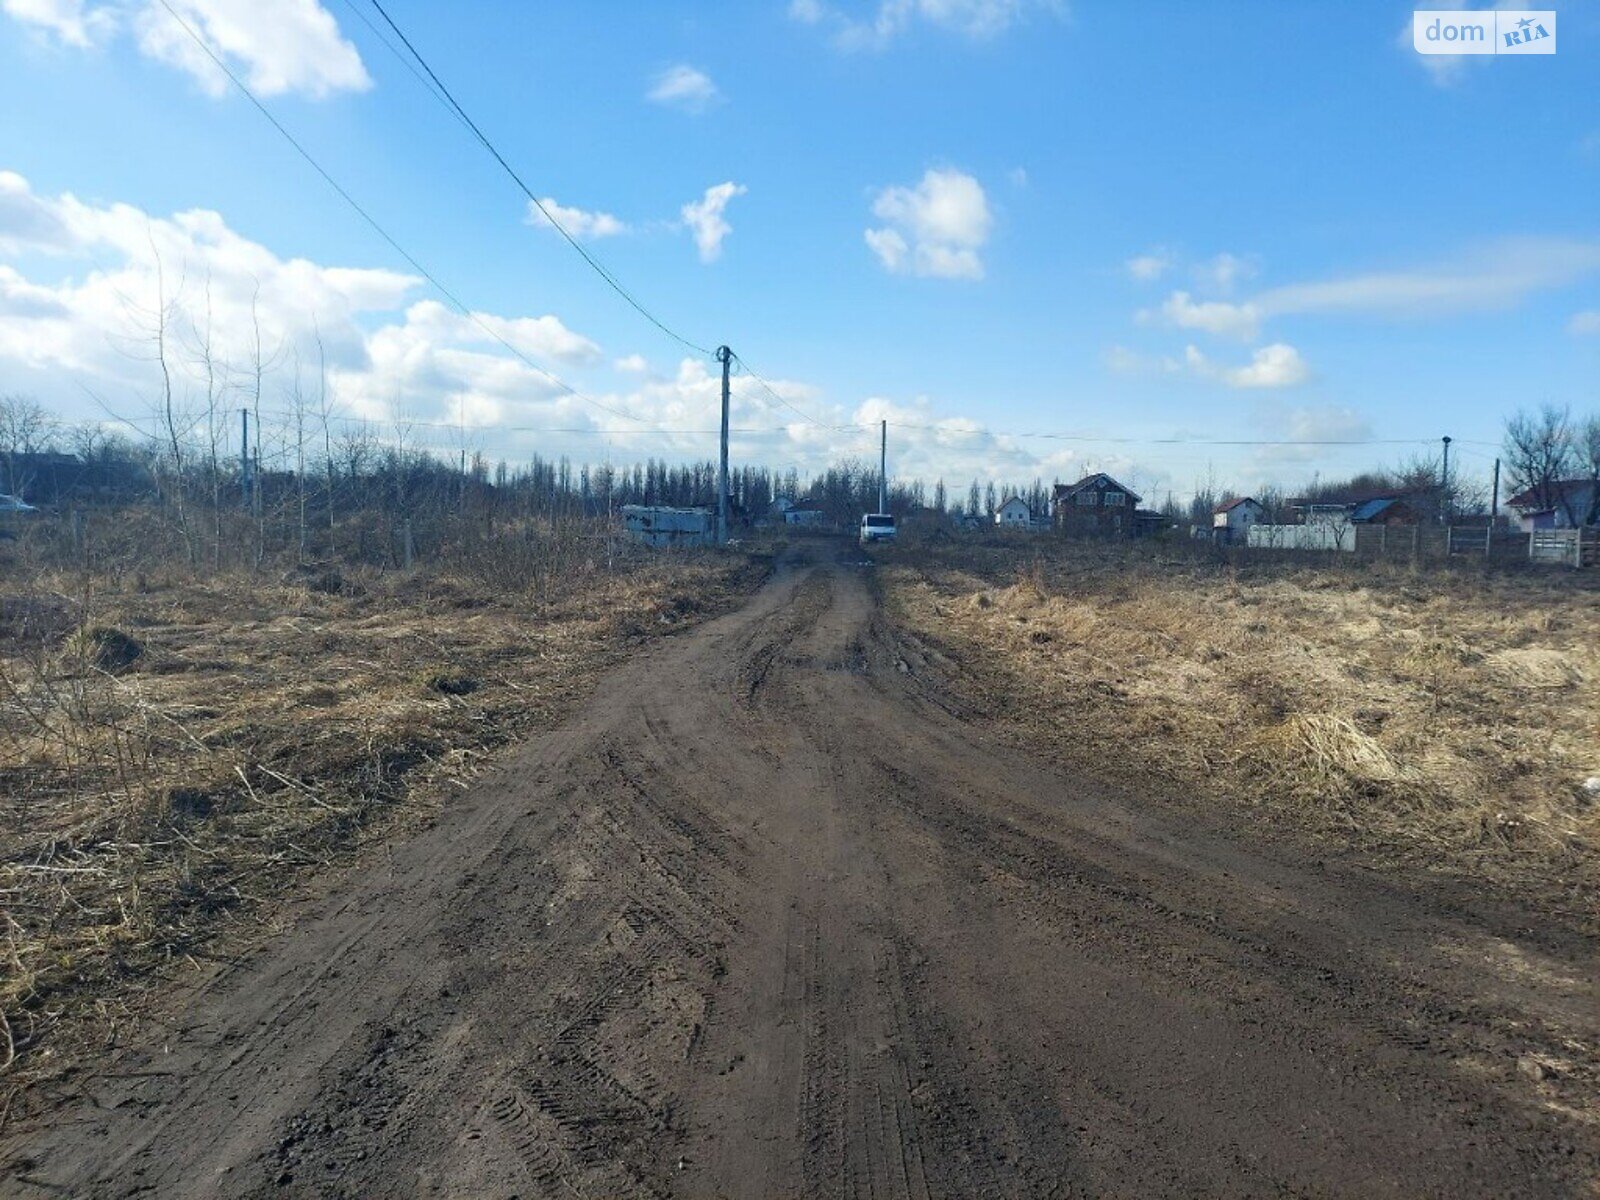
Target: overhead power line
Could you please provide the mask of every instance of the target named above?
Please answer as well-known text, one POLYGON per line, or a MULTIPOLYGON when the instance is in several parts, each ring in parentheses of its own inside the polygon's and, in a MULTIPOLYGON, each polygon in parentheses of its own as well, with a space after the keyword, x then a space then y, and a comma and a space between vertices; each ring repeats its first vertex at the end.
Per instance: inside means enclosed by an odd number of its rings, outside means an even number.
POLYGON ((609 414, 642 424, 647 424, 645 419, 608 405, 580 391, 538 363, 496 331, 466 304, 431 271, 397 241, 317 160, 288 130, 186 20, 176 12, 167 0, 159 1, 168 14, 294 149, 355 212, 464 316, 526 365, 566 394, 609 414))
MULTIPOLYGON (((663 333, 687 348, 708 357, 712 354, 710 349, 680 334, 643 305, 555 216, 520 176, 471 117, 379 0, 369 0, 384 22, 410 53, 412 59, 407 59, 379 32, 358 8, 359 0, 344 0, 402 62, 491 155, 545 219, 603 280, 632 307, 663 333), (416 73, 418 65, 426 75, 426 79, 416 73)), ((829 429, 846 428, 820 421, 785 398, 741 357, 735 355, 736 360, 778 404, 820 428, 829 429)))
MULTIPOLYGON (((549 210, 467 112, 420 51, 379 0, 369 0, 373 8, 412 57, 406 58, 366 16, 360 7, 360 0, 345 0, 346 4, 445 109, 471 133, 545 219, 603 280, 632 307, 660 331, 687 348, 708 357, 712 354, 710 349, 680 334, 643 305, 549 210)), ((821 429, 838 430, 854 427, 821 421, 786 398, 743 358, 735 354, 735 360, 777 404, 821 429)))
MULTIPOLYGON (((470 437, 481 433, 577 436, 599 439, 636 437, 660 434, 675 435, 716 435, 720 429, 652 425, 638 430, 622 430, 587 427, 557 427, 520 425, 500 423, 467 423, 423 420, 402 415, 381 417, 331 412, 326 415, 327 422, 348 425, 362 425, 377 428, 392 428, 437 430, 470 437)), ((285 421, 302 420, 307 427, 319 426, 325 419, 322 413, 309 409, 301 415, 291 410, 264 408, 258 411, 261 417, 285 421)), ((164 418, 159 416, 127 417, 107 411, 112 420, 144 432, 141 426, 148 425, 165 430, 164 418)), ((788 433, 788 426, 732 427, 729 432, 744 435, 776 435, 788 433)), ((202 414, 190 422, 190 431, 205 419, 202 414)), ((251 408, 253 416, 258 410, 251 408)))
MULTIPOLYGON (((995 430, 984 427, 955 427, 944 425, 901 422, 890 420, 887 425, 892 429, 927 431, 959 436, 980 436, 1024 438, 1106 444, 1221 446, 1230 447, 1349 447, 1395 445, 1437 445, 1438 437, 1398 439, 1222 439, 1182 437, 1139 437, 1107 436, 1039 431, 1017 431, 995 430)), ((874 426, 878 422, 860 423, 874 426)))
POLYGON ((448 102, 433 83, 423 74, 410 57, 404 54, 371 19, 357 0, 343 0, 346 6, 361 22, 434 98, 444 105, 454 118, 466 128, 465 122, 450 107, 448 102))
MULTIPOLYGON (((888 428, 972 436, 1033 438, 1102 444, 1214 447, 1353 447, 1434 444, 1437 438, 1405 439, 1216 439, 1173 437, 1136 437, 1049 432, 1001 431, 984 428, 950 428, 945 426, 887 421, 888 428)), ((402 414, 375 416, 330 412, 326 419, 344 424, 387 425, 439 430, 466 435, 493 433, 606 437, 634 437, 653 434, 680 435, 712 435, 721 432, 718 428, 651 425, 637 430, 609 430, 592 427, 557 427, 494 422, 431 421, 402 414)), ((792 425, 731 427, 729 432, 744 435, 776 435, 789 433, 792 425)), ((875 432, 881 424, 879 419, 822 426, 833 431, 875 432)), ((283 420, 296 420, 297 414, 289 409, 263 408, 260 415, 283 420)), ((313 426, 324 420, 321 412, 309 411, 299 416, 313 426)), ((140 418, 114 418, 130 425, 137 425, 140 418)), ((1493 457, 1465 451, 1490 462, 1493 457)), ((750 399, 750 393, 742 393, 739 399, 750 399)), ((157 417, 147 419, 158 424, 157 417)))
POLYGON ((785 398, 741 357, 735 353, 734 358, 745 371, 779 404, 820 428, 834 430, 855 427, 852 425, 841 425, 824 423, 798 407, 785 398))
POLYGON ((525 182, 466 111, 411 41, 378 0, 370 0, 374 8, 438 89, 435 94, 466 126, 546 220, 605 282, 634 309, 659 330, 680 344, 704 356, 710 357, 711 350, 675 331, 647 308, 592 254, 572 235, 525 182))

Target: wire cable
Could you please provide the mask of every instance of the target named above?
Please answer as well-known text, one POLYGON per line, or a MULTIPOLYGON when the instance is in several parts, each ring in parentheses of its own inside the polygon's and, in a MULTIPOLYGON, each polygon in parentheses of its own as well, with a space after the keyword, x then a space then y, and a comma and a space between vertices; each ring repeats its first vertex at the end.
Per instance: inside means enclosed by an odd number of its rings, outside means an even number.
POLYGON ((1011 431, 901 422, 889 420, 889 429, 919 430, 956 435, 1025 438, 1105 444, 1218 446, 1229 447, 1347 447, 1394 445, 1434 445, 1438 438, 1388 439, 1216 439, 1181 437, 1117 437, 1034 431, 1011 431))
POLYGON ((474 121, 378 0, 370 0, 374 8, 437 87, 448 106, 469 129, 546 220, 608 285, 635 310, 659 330, 680 344, 703 356, 711 357, 711 350, 678 333, 651 312, 591 253, 552 214, 474 121))
POLYGON ((585 394, 539 364, 497 332, 407 250, 360 204, 337 181, 282 124, 187 21, 176 12, 167 0, 159 0, 162 6, 196 44, 297 152, 370 227, 469 320, 521 361, 564 393, 612 415, 646 425, 645 419, 607 405, 585 394))
POLYGON ((827 430, 839 430, 856 427, 859 423, 839 424, 830 424, 820 421, 785 398, 758 372, 742 357, 734 352, 733 358, 757 383, 770 396, 781 405, 819 428, 827 430))
POLYGON ((466 128, 466 123, 450 108, 447 100, 426 77, 410 58, 405 55, 371 19, 357 0, 344 0, 345 5, 385 47, 435 99, 445 106, 454 118, 466 128))

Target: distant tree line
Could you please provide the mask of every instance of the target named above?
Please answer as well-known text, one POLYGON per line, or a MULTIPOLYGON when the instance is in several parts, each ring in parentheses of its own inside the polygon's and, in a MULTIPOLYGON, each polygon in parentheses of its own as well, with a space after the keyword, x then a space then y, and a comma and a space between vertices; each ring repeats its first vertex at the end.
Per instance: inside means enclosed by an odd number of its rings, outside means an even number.
MULTIPOLYGON (((151 507, 171 521, 192 563, 220 563, 244 532, 257 559, 286 549, 301 559, 335 551, 341 526, 349 525, 380 541, 401 524, 449 516, 487 525, 515 521, 557 522, 609 516, 623 505, 711 506, 716 502, 717 470, 714 462, 671 463, 655 459, 623 466, 534 457, 523 463, 491 462, 479 451, 448 455, 420 446, 404 420, 388 426, 331 419, 325 403, 304 404, 297 385, 287 420, 274 433, 273 466, 226 452, 215 412, 168 422, 161 413, 154 435, 118 434, 98 422, 65 425, 27 396, 0 396, 0 490, 46 506, 88 508, 135 504, 151 507)), ((1600 482, 1600 415, 1577 420, 1563 407, 1514 414, 1505 424, 1501 499, 1526 490, 1546 507, 1583 505, 1572 524, 1600 524, 1600 487, 1573 489, 1572 483, 1600 482)), ((1354 502, 1380 495, 1405 495, 1410 508, 1425 520, 1488 512, 1488 486, 1454 466, 1447 478, 1439 456, 1414 456, 1395 466, 1339 479, 1316 478, 1295 493, 1273 486, 1253 493, 1275 523, 1293 522, 1298 505, 1354 502)), ((730 471, 730 503, 737 520, 753 521, 770 515, 778 498, 820 509, 831 522, 848 525, 879 505, 877 464, 850 459, 812 475, 745 464, 730 471)), ((962 514, 987 521, 1013 495, 1041 517, 1049 512, 1051 490, 1041 478, 1024 485, 975 480, 952 490, 945 482, 897 479, 887 489, 889 511, 899 514, 962 514)), ((1186 504, 1169 497, 1161 509, 1173 522, 1209 526, 1214 508, 1239 494, 1211 479, 1199 482, 1186 504)))

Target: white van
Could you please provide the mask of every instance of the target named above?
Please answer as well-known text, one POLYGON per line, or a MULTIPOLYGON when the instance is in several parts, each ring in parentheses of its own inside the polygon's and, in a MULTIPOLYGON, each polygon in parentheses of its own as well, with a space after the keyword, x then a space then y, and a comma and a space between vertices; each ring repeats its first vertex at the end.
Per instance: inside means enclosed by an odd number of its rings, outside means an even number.
POLYGON ((893 540, 896 534, 895 517, 891 514, 863 514, 860 526, 860 542, 864 545, 874 541, 893 540))

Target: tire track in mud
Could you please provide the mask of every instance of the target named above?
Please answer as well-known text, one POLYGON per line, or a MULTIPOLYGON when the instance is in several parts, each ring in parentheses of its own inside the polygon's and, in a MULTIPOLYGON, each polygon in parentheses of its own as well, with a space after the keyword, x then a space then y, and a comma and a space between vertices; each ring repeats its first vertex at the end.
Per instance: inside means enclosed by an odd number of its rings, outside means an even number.
POLYGON ((916 1200, 949 1195, 1585 1195, 1600 1171, 1596 1126, 1549 1103, 1550 1088, 1508 1066, 1530 1047, 1580 1056, 1600 1042, 1600 997, 1583 946, 1549 976, 1509 982, 1473 970, 1490 936, 1383 887, 1248 846, 1049 771, 973 730, 878 609, 859 568, 825 564, 782 571, 747 608, 652 650, 618 673, 564 729, 536 740, 385 864, 369 868, 222 984, 194 996, 176 1038, 136 1041, 114 1064, 129 1081, 104 1080, 4 1149, 6 1196, 854 1196, 916 1200))

